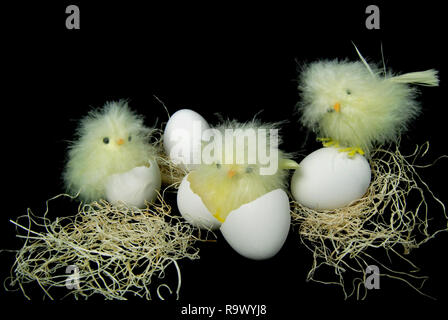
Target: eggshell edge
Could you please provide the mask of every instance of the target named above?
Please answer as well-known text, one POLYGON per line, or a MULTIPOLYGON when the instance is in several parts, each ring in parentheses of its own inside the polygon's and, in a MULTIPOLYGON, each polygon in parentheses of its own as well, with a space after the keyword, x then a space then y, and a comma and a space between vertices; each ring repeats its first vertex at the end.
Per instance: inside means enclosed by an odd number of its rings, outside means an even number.
POLYGON ((184 219, 192 225, 202 229, 212 230, 216 230, 221 226, 221 222, 214 217, 206 207, 201 198, 195 193, 191 190, 190 183, 188 180, 188 174, 183 179, 179 187, 177 195, 177 203, 179 211, 184 219), (194 214, 190 213, 194 211, 194 214))
POLYGON ((281 189, 276 189, 264 195, 249 203, 243 205, 229 214, 220 228, 223 236, 232 248, 244 257, 255 260, 262 260, 271 258, 279 252, 287 238, 289 232, 291 219, 290 212, 289 198, 285 192, 281 189), (266 235, 273 235, 277 235, 275 241, 266 242, 266 235), (264 219, 268 213, 274 218, 267 221, 264 219))
POLYGON ((117 206, 123 205, 127 206, 131 206, 139 208, 145 207, 145 200, 149 202, 153 201, 156 197, 161 187, 161 176, 159 167, 156 161, 152 160, 147 160, 150 165, 149 167, 143 166, 136 167, 124 173, 120 174, 115 174, 111 175, 106 183, 105 191, 105 195, 106 199, 114 205, 117 206), (141 170, 147 170, 152 172, 148 174, 151 175, 153 179, 147 187, 151 187, 151 190, 146 192, 146 195, 142 201, 134 202, 136 201, 118 200, 119 196, 116 195, 114 191, 108 190, 110 181, 120 175, 128 173, 131 171, 135 171, 136 169, 141 170))

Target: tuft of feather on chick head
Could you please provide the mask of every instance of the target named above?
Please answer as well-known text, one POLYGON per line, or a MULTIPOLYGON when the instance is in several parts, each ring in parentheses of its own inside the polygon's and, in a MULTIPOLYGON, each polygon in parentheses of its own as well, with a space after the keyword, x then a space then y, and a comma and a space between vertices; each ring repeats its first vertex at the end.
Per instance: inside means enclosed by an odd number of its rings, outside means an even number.
POLYGON ((281 151, 278 147, 280 140, 277 133, 279 123, 267 124, 254 119, 250 122, 242 123, 235 121, 227 121, 214 128, 214 139, 210 145, 203 146, 203 156, 208 152, 207 147, 216 151, 211 153, 213 158, 213 164, 202 164, 189 174, 188 178, 192 191, 200 196, 203 202, 210 212, 223 223, 229 213, 244 204, 248 203, 269 192, 278 189, 287 189, 287 169, 294 169, 298 167, 297 163, 291 159, 291 155, 281 151), (272 145, 271 141, 275 141, 272 145))
POLYGON ((74 194, 79 192, 80 199, 88 202, 98 200, 105 197, 105 182, 110 175, 125 172, 139 166, 148 165, 148 160, 156 158, 156 149, 150 144, 149 139, 155 130, 144 126, 143 117, 130 110, 126 101, 121 100, 117 102, 108 102, 102 108, 91 111, 79 123, 76 133, 76 140, 70 144, 68 152, 68 160, 63 175, 64 180, 67 191, 74 194))
POLYGON ((418 90, 409 84, 429 86, 438 86, 437 71, 433 70, 396 75, 386 71, 375 65, 369 65, 360 54, 361 61, 352 62, 345 60, 328 60, 312 63, 303 69, 299 81, 299 89, 302 99, 298 104, 298 108, 301 115, 301 123, 316 133, 319 138, 329 138, 346 147, 361 148, 368 155, 374 145, 395 141, 402 133, 406 131, 410 122, 418 116, 421 111, 420 105, 416 100, 418 90))

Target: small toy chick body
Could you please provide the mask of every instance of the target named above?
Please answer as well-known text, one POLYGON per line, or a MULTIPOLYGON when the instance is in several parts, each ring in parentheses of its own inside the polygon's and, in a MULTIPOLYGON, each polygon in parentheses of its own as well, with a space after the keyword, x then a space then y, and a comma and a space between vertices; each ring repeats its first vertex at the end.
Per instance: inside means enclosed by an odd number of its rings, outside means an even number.
MULTIPOLYGON (((243 161, 237 160, 237 140, 249 130, 265 129, 269 132, 273 125, 267 124, 262 124, 255 120, 247 123, 239 123, 235 121, 229 121, 213 129, 221 132, 220 136, 224 137, 226 130, 230 129, 234 130, 233 141, 233 149, 230 162, 226 157, 226 147, 224 142, 222 148, 221 158, 216 160, 214 164, 203 164, 189 174, 188 179, 190 183, 191 190, 195 193, 200 196, 203 202, 208 209, 220 222, 224 222, 228 214, 242 205, 250 202, 275 189, 286 189, 286 185, 287 169, 293 169, 298 167, 296 162, 289 159, 289 155, 285 154, 277 148, 272 148, 272 152, 278 156, 278 166, 273 174, 261 174, 262 168, 266 166, 266 163, 262 164, 259 158, 255 161, 249 161, 248 152, 256 150, 261 145, 257 144, 253 150, 247 141, 244 145, 244 149, 246 156, 243 161)), ((268 148, 269 138, 266 145, 268 148)))
POLYGON ((76 140, 69 146, 68 159, 63 176, 67 190, 74 194, 78 193, 81 200, 88 202, 105 198, 107 180, 110 176, 127 172, 136 167, 149 165, 156 156, 156 149, 148 142, 153 130, 144 126, 142 117, 131 111, 125 101, 106 103, 103 108, 91 111, 86 117, 81 120, 76 133, 76 140))
POLYGON ((410 122, 421 112, 421 108, 416 99, 418 92, 411 84, 426 86, 438 86, 437 71, 433 70, 396 75, 381 69, 376 66, 371 66, 360 56, 362 61, 354 62, 334 60, 330 61, 321 61, 310 64, 302 71, 299 87, 302 99, 298 106, 301 116, 301 123, 316 133, 326 146, 333 145, 344 148, 342 151, 369 155, 373 146, 394 141, 407 129, 410 122))

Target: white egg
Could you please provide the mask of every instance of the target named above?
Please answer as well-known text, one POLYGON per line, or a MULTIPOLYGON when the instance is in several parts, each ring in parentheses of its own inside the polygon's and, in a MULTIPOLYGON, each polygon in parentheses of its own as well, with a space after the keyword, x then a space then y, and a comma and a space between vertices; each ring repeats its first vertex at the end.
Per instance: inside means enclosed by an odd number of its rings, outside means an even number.
POLYGON ((289 199, 286 193, 280 189, 276 189, 264 195, 249 203, 243 205, 229 214, 220 229, 224 237, 232 248, 240 254, 245 257, 256 260, 268 259, 276 254, 282 247, 287 237, 290 227, 291 218, 290 213, 289 199))
POLYGON ((291 185, 292 194, 296 201, 307 207, 314 209, 334 209, 343 207, 360 198, 365 194, 370 184, 371 178, 371 171, 370 166, 366 158, 358 154, 351 158, 345 152, 341 152, 336 148, 331 147, 318 149, 303 159, 299 167, 295 172, 292 178, 291 185))
POLYGON ((149 167, 145 166, 136 167, 124 173, 118 174, 114 174, 108 177, 105 187, 106 199, 114 205, 120 205, 124 204, 128 206, 132 206, 142 208, 145 206, 145 201, 152 201, 156 196, 161 186, 161 177, 159 168, 156 162, 150 159, 149 163, 149 167))
POLYGON ((214 217, 206 207, 200 197, 192 191, 190 187, 190 183, 187 178, 188 174, 182 181, 179 187, 177 195, 177 202, 178 208, 182 216, 191 224, 199 228, 211 230, 217 229, 221 226, 221 222, 214 217))
POLYGON ((189 170, 193 169, 198 165, 194 163, 201 162, 201 140, 203 131, 210 128, 208 123, 201 115, 194 111, 189 109, 181 109, 174 113, 170 118, 166 125, 164 132, 163 140, 165 151, 168 156, 172 161, 189 170))

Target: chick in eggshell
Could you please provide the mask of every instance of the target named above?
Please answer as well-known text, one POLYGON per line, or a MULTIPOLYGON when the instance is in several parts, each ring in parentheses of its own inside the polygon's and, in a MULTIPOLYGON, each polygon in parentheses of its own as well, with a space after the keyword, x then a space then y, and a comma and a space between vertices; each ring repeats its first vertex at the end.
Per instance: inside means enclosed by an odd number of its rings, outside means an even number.
POLYGON ((220 228, 224 237, 235 250, 244 256, 254 259, 265 259, 270 257, 280 250, 289 230, 290 219, 289 208, 289 200, 285 192, 288 174, 287 169, 294 169, 298 166, 296 162, 290 159, 289 155, 278 149, 278 140, 274 143, 271 134, 278 138, 275 125, 263 124, 256 120, 245 123, 241 123, 234 121, 228 121, 212 129, 214 139, 209 144, 205 144, 202 149, 202 159, 206 159, 210 154, 209 163, 203 163, 185 177, 179 189, 178 196, 178 206, 181 213, 190 223, 202 228, 220 228), (269 155, 270 162, 263 155, 269 155))
POLYGON ((102 108, 91 111, 80 121, 76 134, 76 138, 69 147, 67 163, 63 175, 66 188, 69 192, 74 194, 78 193, 81 200, 88 202, 105 199, 115 203, 122 202, 135 206, 142 207, 145 200, 150 201, 156 196, 156 192, 160 187, 160 173, 156 161, 156 149, 148 140, 154 130, 144 125, 143 118, 130 109, 127 102, 122 100, 117 102, 108 102, 102 108))

